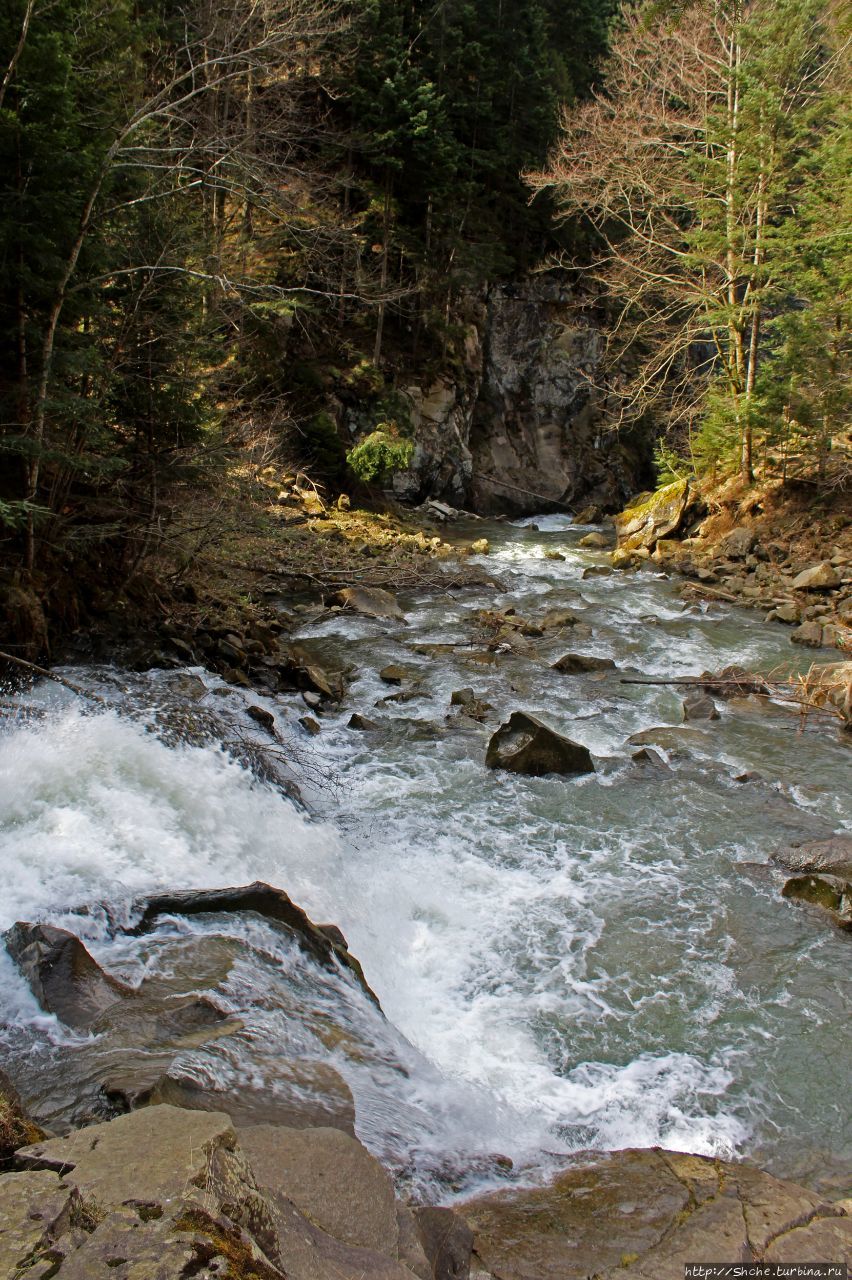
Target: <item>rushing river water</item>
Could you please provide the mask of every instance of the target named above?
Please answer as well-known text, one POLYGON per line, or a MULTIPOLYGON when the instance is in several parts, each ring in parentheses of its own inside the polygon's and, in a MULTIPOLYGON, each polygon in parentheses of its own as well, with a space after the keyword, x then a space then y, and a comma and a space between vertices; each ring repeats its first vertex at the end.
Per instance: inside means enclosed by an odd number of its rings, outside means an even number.
MULTIPOLYGON (((296 633, 330 667, 353 667, 347 699, 309 740, 298 727, 297 698, 263 699, 197 670, 210 692, 185 706, 188 723, 206 707, 261 743, 265 736, 243 711, 258 702, 275 713, 285 740, 298 744, 308 814, 211 743, 161 734, 144 706, 180 705, 183 674, 73 673, 136 714, 95 710, 56 686, 40 686, 19 700, 25 711, 0 734, 0 928, 20 919, 47 919, 75 930, 111 972, 166 993, 202 989, 242 1020, 238 1035, 180 1049, 188 1070, 205 1079, 275 1091, 293 1059, 334 1066, 355 1094, 358 1134, 426 1195, 434 1172, 501 1152, 524 1175, 565 1151, 656 1144, 695 1152, 748 1155, 781 1175, 836 1184, 850 1164, 848 942, 809 911, 782 900, 766 858, 780 845, 850 826, 849 750, 830 728, 799 728, 790 711, 745 700, 723 704, 721 721, 687 726, 666 752, 668 770, 634 762, 627 738, 641 729, 681 723, 681 690, 619 683, 621 675, 683 676, 736 663, 765 671, 793 658, 787 632, 741 610, 685 604, 667 579, 650 573, 581 579, 582 570, 602 558, 576 547, 585 530, 553 515, 521 527, 483 525, 493 545, 487 565, 508 587, 403 596, 409 625, 325 612, 296 633), (387 1023, 349 980, 312 969, 270 924, 251 918, 168 919, 143 940, 114 932, 136 897, 155 888, 217 887, 255 879, 281 886, 316 919, 339 923, 382 1003, 387 1023), (593 776, 532 779, 485 770, 484 745, 506 712, 530 710, 591 749, 599 769, 593 776), (513 607, 527 619, 567 605, 592 627, 582 640, 568 630, 533 640, 540 656, 487 658, 471 637, 475 610, 513 607), (620 670, 600 676, 559 676, 549 664, 568 650, 614 658, 620 670), (450 693, 463 686, 494 707, 494 718, 480 726, 450 709, 450 693), (376 704, 393 692, 376 673, 393 661, 420 681, 411 700, 376 704), (359 734, 346 726, 353 710, 377 720, 379 729, 359 734)), ((75 1035, 41 1012, 6 954, 0 956, 2 1051, 35 1109, 56 1127, 87 1117, 106 1065, 123 1070, 137 1049, 131 1034, 75 1035)))

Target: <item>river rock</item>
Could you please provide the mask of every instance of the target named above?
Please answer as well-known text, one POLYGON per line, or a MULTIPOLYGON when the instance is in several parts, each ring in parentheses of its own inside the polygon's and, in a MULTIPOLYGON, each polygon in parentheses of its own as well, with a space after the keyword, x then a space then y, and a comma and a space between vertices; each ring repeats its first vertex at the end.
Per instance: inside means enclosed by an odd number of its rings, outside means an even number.
POLYGON ((0 1172, 6 1166, 14 1152, 21 1147, 43 1139, 45 1135, 41 1129, 31 1118, 24 1107, 15 1086, 5 1072, 0 1069, 0 1172))
POLYGON ((77 937, 68 931, 50 925, 18 922, 4 936, 7 949, 27 980, 41 1008, 59 1017, 66 1025, 80 1029, 88 1028, 100 1014, 118 1001, 134 997, 134 991, 104 971, 77 937))
POLYGON ((359 1141, 335 1128, 296 1129, 270 1125, 238 1128, 239 1142, 260 1184, 284 1194, 296 1205, 297 1209, 321 1229, 345 1244, 392 1255, 396 1250, 399 1234, 393 1185, 387 1172, 359 1141))
POLYGON ((80 1206, 80 1194, 76 1188, 60 1180, 54 1172, 13 1172, 0 1178, 0 1276, 11 1279, 22 1276, 44 1277, 53 1274, 50 1255, 54 1253, 56 1242, 72 1227, 72 1220, 80 1206))
POLYGON ((678 531, 688 506, 690 494, 688 480, 677 480, 653 493, 643 493, 633 500, 615 519, 619 550, 634 551, 640 548, 651 549, 658 540, 678 531))
POLYGON ((211 890, 188 890, 153 896, 135 904, 141 914, 137 925, 128 932, 139 934, 148 931, 159 917, 165 914, 187 915, 250 911, 285 927, 294 937, 298 944, 320 964, 333 970, 339 966, 347 967, 377 1006, 378 1000, 367 984, 360 964, 348 950, 336 943, 310 920, 306 913, 294 903, 284 891, 258 881, 246 886, 211 890))
POLYGON ((405 621, 405 616, 395 596, 382 588, 350 587, 338 592, 336 598, 340 604, 357 612, 375 618, 405 621))
POLYGON ((535 776, 541 776, 549 773, 568 774, 594 773, 594 764, 588 749, 557 733, 532 715, 518 711, 511 714, 509 721, 498 729, 489 742, 486 757, 486 767, 535 776))
MULTIPOLYGON (((458 1207, 474 1231, 473 1265, 502 1280, 655 1280, 683 1280, 684 1264, 715 1259, 733 1264, 769 1259, 781 1239, 804 1223, 814 1228, 814 1244, 822 1234, 833 1242, 835 1262, 849 1248, 851 1220, 844 1211, 797 1185, 781 1181, 753 1167, 656 1149, 621 1151, 566 1170, 547 1187, 508 1191, 470 1201, 458 1207)), ((806 1248, 797 1259, 812 1257, 806 1248)))
POLYGON ((842 930, 852 932, 852 877, 823 874, 810 874, 791 878, 786 881, 782 889, 782 896, 818 907, 825 912, 834 924, 842 930))
POLYGON ((256 705, 251 705, 246 708, 246 715, 257 723, 270 734, 274 736, 275 732, 275 718, 273 714, 267 710, 256 705))
POLYGON ((558 561, 564 562, 566 558, 565 554, 555 549, 546 549, 543 554, 545 560, 558 561))
POLYGON ((791 643, 807 647, 821 647, 823 640, 823 628, 821 624, 815 621, 805 621, 795 628, 790 637, 791 643))
POLYGON ((594 531, 581 538, 578 545, 581 547, 591 549, 603 549, 610 546, 612 539, 606 535, 596 531, 594 531))
POLYGON ((551 669, 563 674, 571 675, 617 669, 613 659, 581 654, 568 653, 554 663, 551 669))
POLYGON ((470 1274, 471 1258, 474 1236, 470 1227, 463 1217, 449 1208, 428 1206, 415 1209, 414 1213, 418 1235, 430 1267, 430 1274, 436 1280, 462 1280, 470 1274))
POLYGON ((796 845, 792 845, 777 851, 773 855, 773 860, 788 870, 798 872, 817 872, 852 878, 852 834, 838 833, 826 839, 810 841, 796 845))
POLYGON ((804 570, 795 577, 792 584, 793 590, 817 591, 833 589, 841 585, 841 578, 838 572, 829 560, 825 560, 804 570))
POLYGON ((52 1170, 104 1205, 119 1204, 128 1200, 155 1202, 181 1194, 187 1185, 203 1187, 210 1169, 210 1157, 215 1150, 235 1151, 237 1135, 227 1114, 189 1110, 168 1106, 156 1106, 134 1111, 110 1121, 71 1132, 67 1137, 49 1139, 21 1149, 17 1155, 18 1164, 25 1169, 52 1170))
POLYGON ((372 731, 379 728, 378 723, 361 714, 356 712, 351 715, 347 725, 351 729, 359 731, 372 731))
POLYGON ((490 552, 490 545, 487 539, 483 537, 474 541, 470 545, 471 552, 476 555, 488 555, 490 552))
POLYGON ((703 720, 711 721, 720 719, 720 714, 713 700, 707 693, 696 693, 688 696, 682 701, 683 717, 685 721, 703 720))
POLYGON ((257 1087, 245 1082, 229 1085, 208 1084, 196 1078, 190 1071, 173 1064, 152 1082, 146 1094, 135 1099, 134 1106, 166 1104, 191 1110, 226 1112, 237 1126, 284 1126, 293 1131, 323 1127, 354 1136, 355 1106, 352 1093, 342 1076, 330 1066, 308 1060, 278 1058, 274 1070, 274 1087, 257 1087))
POLYGON ((403 681, 409 677, 411 673, 405 668, 397 664, 388 664, 378 672, 379 678, 385 683, 393 685, 400 685, 403 681))
POLYGON ((583 580, 601 577, 606 577, 612 575, 613 569, 611 565, 591 565, 584 569, 582 575, 583 580))

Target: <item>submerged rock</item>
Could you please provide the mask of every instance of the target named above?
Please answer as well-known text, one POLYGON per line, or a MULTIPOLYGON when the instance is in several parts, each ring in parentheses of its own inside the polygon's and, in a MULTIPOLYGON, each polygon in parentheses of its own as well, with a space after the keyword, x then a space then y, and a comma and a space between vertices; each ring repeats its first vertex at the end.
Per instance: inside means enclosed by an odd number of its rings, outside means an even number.
POLYGON ((486 762, 487 767, 535 776, 541 776, 549 773, 568 774, 593 773, 595 769, 591 755, 587 748, 557 733, 535 717, 523 712, 514 712, 507 723, 501 726, 492 737, 487 747, 486 762))
POLYGON ((832 922, 842 930, 852 932, 852 877, 842 877, 823 873, 795 877, 787 880, 782 889, 782 896, 818 907, 828 915, 832 922))

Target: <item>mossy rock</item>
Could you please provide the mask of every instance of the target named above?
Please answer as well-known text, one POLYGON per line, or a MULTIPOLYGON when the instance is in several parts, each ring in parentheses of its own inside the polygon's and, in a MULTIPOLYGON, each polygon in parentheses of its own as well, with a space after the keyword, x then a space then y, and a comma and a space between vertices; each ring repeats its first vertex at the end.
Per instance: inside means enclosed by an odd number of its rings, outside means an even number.
POLYGON ((690 500, 688 479, 679 479, 652 493, 642 493, 615 518, 619 550, 631 551, 642 547, 651 548, 660 540, 677 531, 681 524, 690 500))

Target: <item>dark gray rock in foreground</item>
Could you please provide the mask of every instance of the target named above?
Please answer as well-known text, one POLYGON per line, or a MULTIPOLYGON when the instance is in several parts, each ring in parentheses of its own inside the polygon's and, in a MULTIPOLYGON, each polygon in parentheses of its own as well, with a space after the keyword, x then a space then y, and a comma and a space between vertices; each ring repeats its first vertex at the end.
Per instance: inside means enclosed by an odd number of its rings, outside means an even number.
POLYGON ((595 772, 593 760, 588 749, 557 733, 531 714, 517 711, 511 714, 509 721, 500 727, 492 737, 487 748, 486 767, 535 776, 550 774, 582 774, 595 772))
POLYGON ((27 980, 41 1008, 59 1017, 66 1025, 79 1029, 87 1028, 112 1005, 134 996, 134 991, 105 972, 90 954, 79 938, 69 931, 49 925, 18 922, 5 935, 4 940, 9 953, 27 980))

